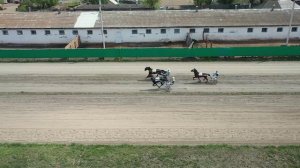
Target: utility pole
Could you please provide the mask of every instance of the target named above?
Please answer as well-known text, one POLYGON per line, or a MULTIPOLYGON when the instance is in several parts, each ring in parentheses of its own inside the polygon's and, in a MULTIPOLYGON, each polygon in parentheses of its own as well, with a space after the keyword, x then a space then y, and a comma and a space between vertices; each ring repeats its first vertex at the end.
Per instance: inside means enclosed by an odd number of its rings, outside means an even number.
POLYGON ((107 48, 105 46, 105 40, 104 33, 103 24, 102 9, 102 5, 101 0, 99 0, 99 12, 100 16, 101 28, 102 39, 103 45, 103 49, 107 48))
POLYGON ((297 1, 295 0, 293 2, 291 14, 289 25, 289 28, 286 41, 286 46, 288 46, 289 42, 290 35, 293 18, 294 14, 295 2, 297 1))

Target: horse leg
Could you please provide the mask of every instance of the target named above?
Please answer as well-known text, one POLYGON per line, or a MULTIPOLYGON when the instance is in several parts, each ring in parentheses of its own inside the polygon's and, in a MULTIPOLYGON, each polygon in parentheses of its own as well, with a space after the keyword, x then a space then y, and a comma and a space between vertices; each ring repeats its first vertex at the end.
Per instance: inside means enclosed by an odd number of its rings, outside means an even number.
POLYGON ((208 83, 208 79, 207 76, 204 77, 206 81, 205 83, 208 83))
POLYGON ((151 81, 153 82, 153 86, 154 86, 158 84, 156 83, 154 78, 152 76, 151 81))
POLYGON ((162 85, 161 81, 160 84, 161 85, 157 85, 159 89, 162 85))

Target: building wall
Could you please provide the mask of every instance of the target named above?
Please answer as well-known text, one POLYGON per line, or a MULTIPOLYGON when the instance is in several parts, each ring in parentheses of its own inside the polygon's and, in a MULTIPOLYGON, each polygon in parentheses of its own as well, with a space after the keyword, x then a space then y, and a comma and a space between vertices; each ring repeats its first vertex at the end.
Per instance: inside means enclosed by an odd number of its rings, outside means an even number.
POLYGON ((59 35, 59 33, 57 29, 22 29, 5 29, 8 33, 8 35, 3 35, 3 31, 1 29, 0 34, 0 43, 22 44, 60 44, 64 43, 66 44, 72 40, 75 36, 75 35, 70 34, 73 32, 65 30, 65 35, 59 35), (45 35, 45 30, 50 30, 51 34, 47 35, 45 35), (23 35, 18 35, 17 32, 18 30, 22 30, 23 35), (35 30, 36 31, 36 35, 31 35, 31 30, 35 30))
MULTIPOLYGON (((209 28, 209 33, 203 33, 204 28, 151 28, 151 34, 147 34, 145 28, 139 29, 105 29, 106 32, 105 37, 105 41, 109 43, 128 43, 151 42, 170 42, 185 41, 187 35, 192 29, 196 29, 194 33, 190 33, 191 37, 196 40, 204 40, 202 39, 221 41, 235 41, 258 40, 271 40, 286 39, 288 30, 288 27, 282 27, 282 32, 277 32, 277 27, 263 27, 267 28, 267 32, 262 32, 262 27, 252 27, 254 32, 247 32, 248 27, 227 27, 223 28, 223 32, 219 32, 219 27, 209 28), (180 33, 174 33, 174 29, 180 29, 180 33), (161 33, 161 29, 165 29, 166 34, 161 33), (137 30, 137 34, 133 34, 133 30, 137 30)), ((77 30, 81 40, 81 43, 102 43, 102 35, 100 29, 51 29, 23 29, 21 35, 18 35, 17 31, 22 29, 0 29, 0 43, 5 44, 65 44, 69 43, 72 39, 76 37, 76 34, 72 34, 74 30, 77 30), (45 30, 50 30, 50 34, 45 36, 45 30), (31 34, 31 30, 35 30, 37 34, 33 35, 31 34), (2 31, 7 31, 9 35, 4 35, 2 31), (59 33, 60 30, 64 30, 64 34, 59 33), (92 34, 88 34, 88 30, 92 30, 92 34)), ((290 37, 292 39, 300 39, 300 27, 298 26, 296 32, 291 32, 290 37)))
MULTIPOLYGON (((253 32, 247 32, 248 28, 248 27, 241 28, 237 28, 231 27, 233 28, 224 28, 224 32, 223 33, 219 33, 217 28, 212 28, 210 32, 210 33, 203 35, 209 40, 219 40, 224 41, 228 40, 233 41, 257 40, 277 40, 286 39, 287 37, 288 32, 289 28, 287 27, 280 27, 282 28, 282 32, 277 32, 277 28, 280 28, 278 27, 251 27, 249 28, 253 28, 253 32), (267 28, 267 32, 262 32, 262 28, 267 28)), ((300 29, 298 26, 296 32, 291 32, 290 34, 290 38, 296 39, 300 39, 300 29)))

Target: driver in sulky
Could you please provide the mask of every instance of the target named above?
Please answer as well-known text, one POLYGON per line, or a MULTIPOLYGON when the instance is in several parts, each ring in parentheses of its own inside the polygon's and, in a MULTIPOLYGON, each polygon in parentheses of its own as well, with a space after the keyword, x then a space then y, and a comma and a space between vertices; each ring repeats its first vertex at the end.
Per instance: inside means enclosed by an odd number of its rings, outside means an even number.
POLYGON ((167 69, 167 71, 164 71, 162 74, 162 78, 164 81, 168 81, 168 77, 170 76, 170 69, 167 69))

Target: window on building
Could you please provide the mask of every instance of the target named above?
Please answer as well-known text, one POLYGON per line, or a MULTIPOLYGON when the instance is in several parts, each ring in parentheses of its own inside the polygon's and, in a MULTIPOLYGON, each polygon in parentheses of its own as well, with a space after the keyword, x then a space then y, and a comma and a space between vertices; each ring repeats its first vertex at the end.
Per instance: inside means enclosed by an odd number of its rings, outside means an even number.
POLYGON ((17 30, 17 35, 23 35, 23 34, 22 30, 17 30))
POLYGON ((267 28, 262 28, 262 32, 267 32, 267 28))
POLYGON ((107 34, 107 30, 103 30, 103 33, 106 34, 107 34))
POLYGON ((247 31, 248 33, 252 33, 253 32, 253 28, 248 28, 247 31))
POLYGON ((90 35, 94 34, 93 33, 93 31, 91 30, 87 30, 87 34, 90 35))
POLYGON ((224 28, 218 28, 218 32, 221 33, 225 32, 224 31, 224 28))
POLYGON ((36 35, 36 33, 37 35, 36 30, 31 30, 31 35, 36 35))
POLYGON ((166 34, 166 29, 161 29, 161 34, 166 34))
POLYGON ((283 30, 283 28, 282 27, 278 27, 277 30, 277 32, 282 32, 283 30))
POLYGON ((297 32, 297 27, 292 27, 291 31, 293 32, 297 32))
POLYGON ((194 28, 193 28, 188 31, 191 33, 195 33, 196 32, 194 28))
POLYGON ((152 33, 151 29, 146 29, 146 34, 151 34, 152 33))
POLYGON ((50 30, 45 30, 45 35, 50 35, 51 34, 50 30))
POLYGON ((209 33, 209 28, 204 28, 203 32, 205 33, 209 33))
POLYGON ((180 32, 180 29, 174 29, 174 33, 177 34, 181 33, 180 32))
POLYGON ((133 31, 132 29, 132 34, 138 34, 138 30, 134 29, 133 31))
POLYGON ((2 34, 4 35, 8 35, 8 31, 6 30, 2 30, 2 34))
POLYGON ((59 35, 65 35, 65 31, 63 30, 59 30, 59 35))
POLYGON ((78 30, 73 30, 72 33, 74 35, 78 35, 78 30))

